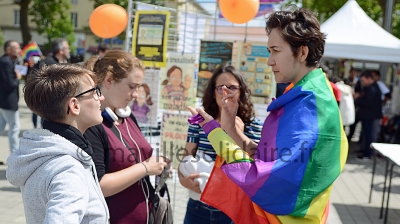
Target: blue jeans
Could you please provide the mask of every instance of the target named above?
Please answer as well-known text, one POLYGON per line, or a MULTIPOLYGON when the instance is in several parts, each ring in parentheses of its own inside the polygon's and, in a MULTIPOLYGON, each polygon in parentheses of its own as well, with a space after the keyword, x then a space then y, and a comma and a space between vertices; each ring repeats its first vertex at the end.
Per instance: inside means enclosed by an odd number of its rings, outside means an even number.
POLYGON ((376 119, 374 120, 360 120, 362 121, 362 125, 363 147, 364 151, 363 156, 366 157, 371 157, 371 156, 373 152, 371 148, 370 149, 370 145, 372 142, 376 142, 379 130, 379 123, 380 119, 376 119))
POLYGON ((234 223, 232 221, 226 214, 219 210, 200 201, 193 200, 190 197, 187 205, 187 209, 184 221, 184 224, 230 224, 234 223))
POLYGON ((19 138, 20 128, 19 115, 19 111, 8 110, 0 108, 0 132, 2 132, 5 128, 5 127, 8 122, 9 128, 8 134, 10 150, 11 153, 19 148, 19 138))
POLYGON ((37 119, 39 116, 40 120, 40 126, 43 127, 43 123, 44 119, 36 114, 34 113, 32 113, 32 121, 35 129, 36 127, 37 129, 37 119))

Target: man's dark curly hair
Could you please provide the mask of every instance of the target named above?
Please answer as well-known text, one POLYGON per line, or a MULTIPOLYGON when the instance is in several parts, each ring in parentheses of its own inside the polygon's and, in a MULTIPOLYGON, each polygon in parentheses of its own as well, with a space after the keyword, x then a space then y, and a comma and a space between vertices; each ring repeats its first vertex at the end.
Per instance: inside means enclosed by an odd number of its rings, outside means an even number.
POLYGON ((215 98, 216 90, 216 81, 219 76, 223 73, 229 73, 233 75, 239 83, 240 87, 239 107, 237 112, 237 116, 241 118, 244 123, 249 123, 254 116, 253 105, 250 99, 251 92, 248 86, 244 80, 243 75, 234 67, 230 65, 222 65, 216 69, 213 73, 213 75, 209 81, 205 89, 204 94, 202 100, 205 111, 214 118, 218 118, 217 117, 220 113, 218 105, 215 98))
POLYGON ((309 50, 308 55, 306 59, 306 66, 311 67, 317 67, 321 58, 323 55, 326 35, 320 31, 320 27, 319 23, 317 19, 312 12, 306 9, 297 9, 290 11, 277 11, 271 14, 268 19, 266 23, 266 31, 269 36, 271 32, 275 28, 281 31, 282 38, 290 44, 292 52, 295 57, 298 55, 299 51, 298 51, 301 46, 307 46, 309 50))

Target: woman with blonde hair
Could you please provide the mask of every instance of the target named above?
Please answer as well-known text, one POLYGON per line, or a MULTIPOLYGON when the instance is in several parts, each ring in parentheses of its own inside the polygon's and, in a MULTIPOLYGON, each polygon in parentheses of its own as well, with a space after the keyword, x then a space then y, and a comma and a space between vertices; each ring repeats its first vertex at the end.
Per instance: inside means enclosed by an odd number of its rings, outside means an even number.
POLYGON ((94 160, 101 188, 105 197, 110 211, 110 223, 148 223, 150 206, 148 202, 152 194, 148 179, 148 175, 159 175, 167 165, 167 161, 162 157, 152 156, 152 149, 141 133, 128 105, 132 100, 138 97, 138 90, 142 83, 144 72, 144 68, 139 60, 126 52, 112 49, 101 58, 93 57, 84 64, 96 74, 100 88, 105 98, 101 106, 103 118, 103 123, 89 129, 85 134, 91 143, 94 151, 94 160))

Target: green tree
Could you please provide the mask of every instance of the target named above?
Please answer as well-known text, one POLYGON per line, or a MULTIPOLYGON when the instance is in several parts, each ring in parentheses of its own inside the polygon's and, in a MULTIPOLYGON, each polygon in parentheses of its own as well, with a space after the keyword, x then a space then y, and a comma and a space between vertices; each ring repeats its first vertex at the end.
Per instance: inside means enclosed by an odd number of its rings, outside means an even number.
POLYGON ((2 31, 0 28, 0 46, 3 47, 4 41, 4 36, 2 31))
MULTIPOLYGON (((55 39, 61 37, 66 39, 71 47, 73 48, 73 44, 75 40, 74 29, 70 17, 69 11, 68 11, 71 7, 70 0, 33 0, 33 5, 30 11, 30 13, 33 17, 32 21, 35 23, 39 34, 45 34, 48 42, 45 46, 49 50, 51 42, 55 39)), ((73 51, 74 49, 70 49, 73 51)))
MULTIPOLYGON (((331 0, 327 1, 315 0, 290 0, 289 4, 301 2, 304 8, 307 8, 317 13, 318 17, 321 23, 325 21, 342 7, 348 0, 331 0)), ((358 0, 357 2, 360 6, 366 13, 369 16, 380 25, 383 26, 384 22, 386 5, 386 0, 358 0)), ((393 17, 392 24, 392 32, 396 37, 400 38, 400 14, 392 13, 393 17)), ((400 0, 395 0, 395 7, 394 7, 397 11, 394 10, 394 12, 399 12, 400 8, 400 0)))

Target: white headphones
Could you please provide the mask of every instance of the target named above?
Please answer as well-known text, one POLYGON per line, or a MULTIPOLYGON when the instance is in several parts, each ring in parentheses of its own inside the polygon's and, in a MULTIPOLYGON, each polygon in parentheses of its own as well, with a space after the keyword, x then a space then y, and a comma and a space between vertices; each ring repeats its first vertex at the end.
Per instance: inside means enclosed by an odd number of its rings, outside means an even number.
POLYGON ((115 113, 108 107, 106 107, 104 111, 102 113, 103 118, 107 119, 109 122, 113 123, 113 122, 118 120, 118 117, 123 118, 129 117, 130 116, 132 112, 130 107, 128 105, 126 108, 122 108, 116 109, 115 113))

